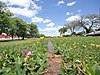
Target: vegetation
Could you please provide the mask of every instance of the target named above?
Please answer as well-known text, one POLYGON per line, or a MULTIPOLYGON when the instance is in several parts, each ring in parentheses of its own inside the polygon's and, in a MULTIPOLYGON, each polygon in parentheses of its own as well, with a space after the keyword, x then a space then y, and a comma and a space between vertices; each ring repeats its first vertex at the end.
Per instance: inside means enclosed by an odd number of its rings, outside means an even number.
POLYGON ((69 37, 65 38, 62 36, 68 36, 63 34, 69 30, 70 30, 72 36, 73 35, 82 35, 86 33, 89 33, 95 30, 98 31, 100 31, 100 15, 96 14, 91 14, 84 17, 80 17, 80 18, 73 21, 63 26, 63 28, 59 29, 60 35, 58 38, 52 38, 48 37, 48 39, 44 38, 46 36, 43 34, 39 34, 38 30, 37 25, 36 25, 32 23, 29 24, 17 17, 12 17, 15 15, 13 14, 12 14, 4 3, 0 2, 0 34, 4 33, 9 34, 12 38, 12 40, 1 40, 0 43, 0 75, 42 75, 45 73, 47 66, 47 49, 48 41, 50 41, 53 43, 54 47, 54 53, 62 56, 61 71, 61 75, 99 75, 100 73, 100 37, 69 37), (82 28, 83 30, 82 32, 76 33, 77 28, 82 28), (19 39, 21 36, 22 40, 13 40, 14 36, 17 36, 19 39), (39 38, 29 39, 24 39, 26 38, 30 38, 32 37, 40 37, 40 40, 39 38))
POLYGON ((4 3, 0 2, 0 34, 4 33, 9 34, 10 34, 12 38, 12 40, 14 36, 21 37, 22 37, 22 39, 23 41, 25 37, 37 37, 38 35, 38 30, 37 25, 30 23, 32 24, 28 24, 21 19, 16 17, 17 18, 12 18, 13 14, 12 14, 4 3))
POLYGON ((61 55, 63 60, 62 62, 61 71, 61 75, 99 75, 100 73, 100 60, 99 62, 100 58, 100 42, 98 41, 100 38, 100 37, 70 37, 66 38, 61 38, 51 39, 53 43, 54 47, 54 51, 56 54, 60 54, 61 55))
POLYGON ((68 30, 69 29, 71 31, 71 35, 74 33, 75 33, 75 29, 77 30, 77 29, 82 28, 85 30, 85 33, 90 33, 91 31, 93 31, 93 30, 98 30, 100 28, 100 18, 99 17, 100 15, 99 14, 90 14, 84 17, 80 17, 79 19, 77 19, 69 23, 69 24, 64 25, 64 28, 59 29, 60 34, 62 32, 64 33, 68 31, 63 31, 67 29, 68 30), (67 28, 65 29, 65 28, 67 28), (78 27, 78 28, 77 28, 78 27))
POLYGON ((14 74, 15 75, 28 75, 26 74, 33 75, 39 75, 44 74, 45 70, 47 67, 47 54, 46 56, 47 48, 47 42, 51 40, 54 46, 54 53, 56 54, 60 54, 62 56, 62 60, 63 60, 61 64, 61 72, 60 70, 61 75, 77 75, 75 74, 82 75, 99 75, 100 73, 100 42, 98 41, 100 38, 100 37, 71 37, 63 38, 65 37, 47 39, 43 37, 39 38, 41 39, 33 39, 23 40, 3 42, 3 40, 0 44, 0 74, 3 75, 5 74, 10 75, 14 74), (31 53, 28 53, 24 54, 25 51, 29 51, 31 53))
POLYGON ((6 41, 6 44, 5 42, 1 42, 0 45, 0 75, 34 75, 32 74, 37 75, 43 74, 47 66, 47 59, 46 55, 47 45, 47 40, 41 39, 28 39, 30 40, 18 41, 11 41, 10 43, 10 40, 8 45, 6 41), (25 51, 30 51, 26 54, 28 55, 24 54, 25 52, 25 51))

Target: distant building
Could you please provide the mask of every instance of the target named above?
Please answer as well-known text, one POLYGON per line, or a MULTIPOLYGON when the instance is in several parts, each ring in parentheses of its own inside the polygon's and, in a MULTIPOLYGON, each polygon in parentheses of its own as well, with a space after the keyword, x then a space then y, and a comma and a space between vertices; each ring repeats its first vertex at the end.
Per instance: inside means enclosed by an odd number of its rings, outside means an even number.
POLYGON ((10 38, 10 35, 5 33, 1 33, 3 34, 0 34, 0 39, 5 38, 10 38))

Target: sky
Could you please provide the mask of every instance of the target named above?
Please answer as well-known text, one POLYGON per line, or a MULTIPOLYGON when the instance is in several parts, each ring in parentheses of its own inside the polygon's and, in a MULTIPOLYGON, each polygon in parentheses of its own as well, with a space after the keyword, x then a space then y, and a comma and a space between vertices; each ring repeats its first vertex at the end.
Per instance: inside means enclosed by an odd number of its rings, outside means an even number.
POLYGON ((67 24, 72 21, 80 17, 80 16, 84 16, 90 14, 98 14, 99 12, 100 4, 100 0, 0 0, 1 1, 7 4, 8 8, 14 15, 14 17, 18 17, 25 21, 25 22, 30 23, 36 24, 38 27, 40 35, 41 34, 45 34, 47 36, 58 36, 59 34, 58 30, 64 26, 66 24, 67 24))

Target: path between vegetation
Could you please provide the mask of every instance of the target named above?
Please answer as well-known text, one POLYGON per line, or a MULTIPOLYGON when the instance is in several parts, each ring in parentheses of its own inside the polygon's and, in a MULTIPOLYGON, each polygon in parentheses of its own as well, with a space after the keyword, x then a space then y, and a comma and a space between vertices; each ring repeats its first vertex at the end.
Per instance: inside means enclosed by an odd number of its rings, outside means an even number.
POLYGON ((54 48, 52 42, 48 42, 48 52, 47 50, 48 63, 47 61, 48 65, 46 71, 47 72, 43 75, 60 75, 60 70, 61 64, 62 58, 61 60, 61 55, 58 55, 54 54, 53 50, 54 48))

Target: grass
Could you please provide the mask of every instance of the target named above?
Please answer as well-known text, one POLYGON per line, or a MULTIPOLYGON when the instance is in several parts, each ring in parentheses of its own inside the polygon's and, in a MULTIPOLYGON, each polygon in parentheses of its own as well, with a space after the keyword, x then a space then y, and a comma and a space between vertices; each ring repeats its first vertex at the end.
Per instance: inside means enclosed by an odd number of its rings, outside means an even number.
POLYGON ((21 40, 9 41, 11 40, 5 41, 6 40, 0 41, 0 74, 15 75, 25 75, 27 72, 28 70, 28 74, 31 75, 31 74, 38 75, 43 74, 43 73, 47 66, 47 54, 46 56, 47 48, 47 42, 51 40, 54 46, 54 53, 59 54, 62 56, 63 61, 61 65, 61 74, 64 75, 77 75, 75 74, 82 75, 98 75, 100 71, 100 38, 99 36, 97 37, 75 37, 57 38, 46 38, 42 40, 38 38, 39 39, 31 39, 21 40), (28 62, 23 62, 25 56, 20 52, 24 50, 28 50, 32 51, 32 56, 26 61, 28 62))

